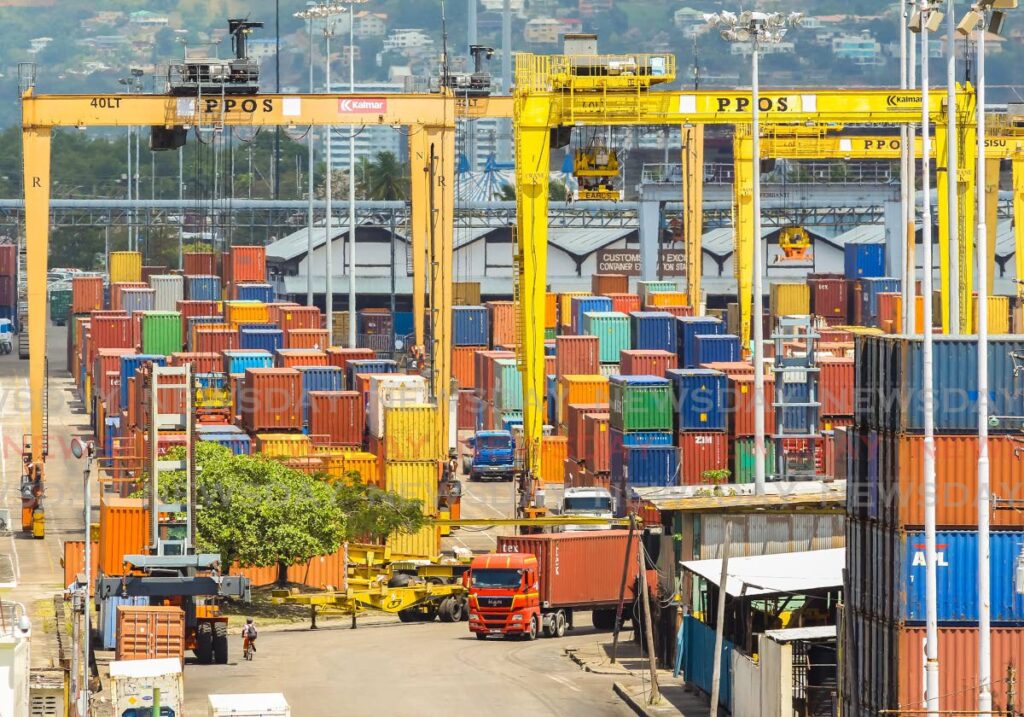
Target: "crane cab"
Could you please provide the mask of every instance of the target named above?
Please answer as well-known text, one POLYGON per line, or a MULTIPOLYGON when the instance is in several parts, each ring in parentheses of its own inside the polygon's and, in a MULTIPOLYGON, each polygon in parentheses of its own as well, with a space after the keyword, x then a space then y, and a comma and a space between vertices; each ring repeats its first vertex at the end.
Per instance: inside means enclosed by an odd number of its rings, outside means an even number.
POLYGON ((621 201, 624 194, 619 187, 620 179, 620 165, 616 150, 600 145, 577 148, 574 153, 574 175, 579 185, 574 194, 574 199, 578 201, 621 201))

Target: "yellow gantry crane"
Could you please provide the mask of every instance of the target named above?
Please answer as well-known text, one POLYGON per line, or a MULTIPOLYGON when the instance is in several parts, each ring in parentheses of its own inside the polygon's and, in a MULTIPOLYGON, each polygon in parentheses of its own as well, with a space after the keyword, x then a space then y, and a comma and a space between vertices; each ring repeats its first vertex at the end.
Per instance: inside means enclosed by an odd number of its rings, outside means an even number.
MULTIPOLYGON (((676 125, 683 128, 684 140, 691 140, 698 134, 691 129, 709 124, 737 125, 737 132, 748 131, 751 120, 751 93, 746 91, 655 91, 654 85, 675 79, 675 58, 671 55, 633 55, 622 57, 602 55, 544 56, 521 54, 516 57, 515 118, 516 183, 518 188, 516 265, 522 342, 518 356, 524 379, 524 433, 527 469, 535 484, 540 478, 540 444, 543 431, 544 349, 543 309, 546 291, 550 141, 555 129, 582 126, 676 125)), ((763 92, 759 100, 763 125, 900 125, 921 122, 922 94, 912 90, 827 90, 801 89, 763 92)), ((743 142, 736 158, 739 191, 736 198, 736 266, 743 338, 750 336, 753 254, 751 152, 743 142)), ((960 147, 973 142, 973 92, 968 88, 959 89, 957 111, 960 118, 960 147)), ((928 112, 935 124, 937 157, 944 162, 946 139, 944 135, 945 95, 931 94, 928 112)), ((967 153, 960 152, 957 171, 964 188, 973 186, 974 167, 967 153)), ((699 235, 687 237, 691 266, 699 261, 699 235)), ((683 151, 690 178, 700 165, 694 166, 692 150, 683 151)))
POLYGON ((46 286, 49 233, 51 137, 54 128, 150 126, 170 131, 231 126, 257 127, 350 126, 384 125, 407 126, 412 179, 410 216, 412 231, 414 314, 417 345, 424 346, 424 309, 429 295, 434 339, 431 348, 433 392, 437 403, 436 457, 440 461, 447 457, 451 372, 450 355, 454 205, 455 131, 456 119, 492 116, 512 116, 512 99, 499 97, 457 98, 450 93, 359 95, 353 103, 353 95, 325 94, 308 95, 194 96, 104 94, 86 95, 37 95, 31 87, 22 97, 22 125, 27 263, 31 419, 22 479, 22 528, 42 537, 44 530, 44 404, 47 299, 46 286))

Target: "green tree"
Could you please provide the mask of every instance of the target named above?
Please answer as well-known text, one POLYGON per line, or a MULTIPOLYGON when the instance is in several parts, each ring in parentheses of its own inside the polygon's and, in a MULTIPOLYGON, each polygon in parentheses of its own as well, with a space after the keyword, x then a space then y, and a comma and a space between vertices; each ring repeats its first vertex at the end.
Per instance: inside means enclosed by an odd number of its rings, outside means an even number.
POLYGON ((389 200, 403 200, 409 197, 409 166, 401 164, 392 152, 383 151, 376 153, 372 161, 367 162, 361 168, 357 168, 357 177, 363 177, 363 194, 367 199, 384 201, 389 200))
POLYGON ((349 541, 381 541, 394 533, 414 533, 424 525, 423 507, 420 501, 404 498, 394 493, 361 482, 356 474, 351 474, 348 481, 335 484, 337 506, 345 517, 344 538, 349 541))

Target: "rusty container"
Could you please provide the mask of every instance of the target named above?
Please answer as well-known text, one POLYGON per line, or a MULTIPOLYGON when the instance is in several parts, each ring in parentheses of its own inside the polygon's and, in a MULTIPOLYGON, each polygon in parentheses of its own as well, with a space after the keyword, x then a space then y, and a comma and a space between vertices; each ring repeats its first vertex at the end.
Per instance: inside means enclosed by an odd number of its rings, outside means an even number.
POLYGON ((586 470, 594 474, 602 474, 610 472, 610 451, 609 428, 610 413, 587 413, 583 415, 583 458, 586 470))
POLYGON ((591 293, 597 296, 607 296, 611 293, 626 294, 629 290, 629 280, 628 276, 620 274, 593 274, 591 277, 591 293))
POLYGON ((609 403, 594 402, 590 403, 569 404, 566 411, 565 434, 568 440, 567 451, 567 457, 574 460, 585 460, 586 456, 584 421, 586 415, 592 413, 609 413, 609 403))
POLYGON ((301 372, 291 368, 271 368, 255 369, 246 369, 240 403, 240 410, 244 427, 251 432, 264 431, 302 430, 303 424, 301 372))
POLYGON ((180 607, 170 606, 130 606, 122 605, 117 607, 116 652, 116 660, 131 660, 175 658, 183 662, 186 641, 184 612, 180 607))
POLYGON ((102 310, 104 306, 104 284, 102 276, 83 276, 72 278, 72 314, 84 314, 96 310, 102 310))
POLYGON ((582 335, 566 335, 556 337, 555 342, 556 349, 555 362, 555 375, 560 376, 570 374, 598 374, 600 370, 599 350, 600 346, 600 340, 598 336, 582 335))
POLYGON ((621 350, 620 370, 622 375, 643 375, 665 377, 666 370, 677 368, 677 354, 662 350, 621 350))
POLYGON ((330 341, 326 329, 293 329, 284 333, 284 337, 285 347, 291 349, 309 349, 324 350, 330 347, 330 341))
POLYGON ((325 445, 362 446, 366 423, 365 412, 365 399, 358 391, 312 391, 308 394, 309 406, 309 435, 316 444, 325 445))
POLYGON ((714 483, 729 483, 729 478, 712 479, 706 474, 710 471, 720 471, 728 468, 729 443, 727 434, 723 432, 687 432, 678 433, 678 444, 680 448, 680 483, 684 485, 704 485, 714 483))
POLYGON ((517 341, 516 330, 516 305, 510 301, 491 301, 487 303, 489 324, 491 331, 491 346, 496 348, 500 346, 507 347, 513 347, 517 341))
POLYGON ((216 268, 215 255, 211 252, 185 252, 183 256, 183 267, 185 275, 213 275, 217 273, 216 268))

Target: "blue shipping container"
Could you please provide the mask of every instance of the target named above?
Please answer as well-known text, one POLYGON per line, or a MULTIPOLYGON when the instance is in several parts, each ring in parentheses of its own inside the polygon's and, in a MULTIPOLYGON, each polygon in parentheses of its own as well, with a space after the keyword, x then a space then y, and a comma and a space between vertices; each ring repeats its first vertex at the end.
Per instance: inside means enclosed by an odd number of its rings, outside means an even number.
POLYGON ((239 349, 256 349, 266 351, 272 354, 283 347, 283 331, 279 329, 246 329, 244 328, 239 330, 239 349))
POLYGON ((588 312, 609 312, 613 311, 613 307, 612 300, 607 297, 595 296, 571 297, 571 333, 578 336, 584 332, 584 314, 588 312))
POLYGON ((696 367, 706 363, 719 362, 735 362, 741 359, 739 338, 735 335, 723 334, 711 335, 699 334, 694 337, 695 349, 691 364, 687 367, 696 367))
POLYGON ((194 425, 194 430, 196 434, 212 433, 215 434, 241 434, 245 432, 236 425, 230 424, 204 424, 200 423, 194 425))
POLYGON ((361 359, 359 360, 349 360, 346 364, 346 384, 350 390, 358 390, 358 383, 356 379, 356 374, 397 373, 397 363, 393 360, 369 359, 361 359))
POLYGON ((193 275, 185 277, 185 295, 188 300, 209 301, 217 301, 221 300, 221 281, 220 277, 213 275, 193 275))
POLYGON ((258 301, 264 303, 273 303, 275 300, 275 293, 273 285, 266 283, 247 283, 236 285, 236 299, 242 301, 258 301))
POLYGON ((611 466, 611 483, 621 486, 644 487, 661 487, 679 485, 679 449, 674 446, 649 446, 623 446, 621 451, 611 452, 610 458, 611 466))
POLYGON ((340 367, 327 366, 299 366, 298 369, 302 377, 302 388, 303 420, 304 424, 308 423, 308 411, 309 407, 308 394, 312 391, 342 391, 342 371, 340 367))
MULTIPOLYGON (((978 619, 979 597, 977 585, 978 563, 978 531, 941 531, 936 534, 937 554, 938 621, 943 622, 959 622, 976 623, 978 619)), ((1024 595, 1017 594, 1015 588, 1015 571, 1016 561, 1024 542, 1024 531, 1000 531, 990 532, 990 601, 992 622, 1024 624, 1024 595)), ((903 544, 897 553, 902 559, 900 571, 904 601, 901 605, 900 618, 909 621, 925 621, 925 537, 923 531, 913 531, 902 536, 903 544)), ((894 538, 897 534, 887 533, 894 538)))
POLYGON ((861 280, 861 321, 864 326, 878 326, 878 293, 901 292, 901 280, 896 278, 882 278, 867 278, 861 280))
POLYGON ((486 307, 480 306, 457 306, 452 308, 452 338, 454 346, 488 346, 489 328, 488 312, 486 307))
POLYGON ((633 349, 644 350, 664 350, 676 354, 676 329, 675 316, 666 312, 652 311, 631 312, 631 344, 633 349))
POLYGON ((696 335, 717 335, 725 333, 725 325, 721 320, 707 317, 676 317, 676 345, 675 349, 680 367, 691 367, 695 365, 687 359, 694 356, 696 351, 696 335))
POLYGON ((243 433, 217 433, 209 432, 198 435, 200 441, 215 443, 231 450, 234 455, 250 455, 252 451, 251 437, 243 433))
POLYGON ((223 352, 223 367, 225 372, 229 374, 244 374, 247 368, 272 368, 274 364, 273 355, 267 351, 259 350, 229 350, 223 352))
POLYGON ((681 431, 711 431, 726 430, 728 419, 726 404, 727 390, 727 379, 724 373, 708 369, 671 369, 666 372, 666 378, 673 382, 674 398, 677 408, 677 419, 676 430, 681 431))
POLYGON ((633 431, 626 433, 611 427, 608 432, 609 436, 609 450, 613 453, 620 453, 625 446, 674 446, 674 437, 671 431, 633 431))
POLYGON ((884 244, 863 244, 849 243, 844 246, 844 271, 846 279, 859 279, 873 277, 882 277, 885 273, 885 249, 884 244))
POLYGON ((393 331, 396 336, 406 336, 414 333, 414 320, 412 312, 393 312, 393 331))
POLYGON ((137 369, 147 363, 152 363, 158 366, 166 366, 166 357, 161 355, 129 354, 120 357, 120 394, 121 406, 128 407, 128 379, 134 376, 137 369))
POLYGON ((109 457, 113 455, 113 446, 114 438, 120 436, 120 425, 121 421, 120 416, 115 417, 105 417, 105 424, 106 428, 105 433, 105 444, 103 448, 104 454, 109 457))

